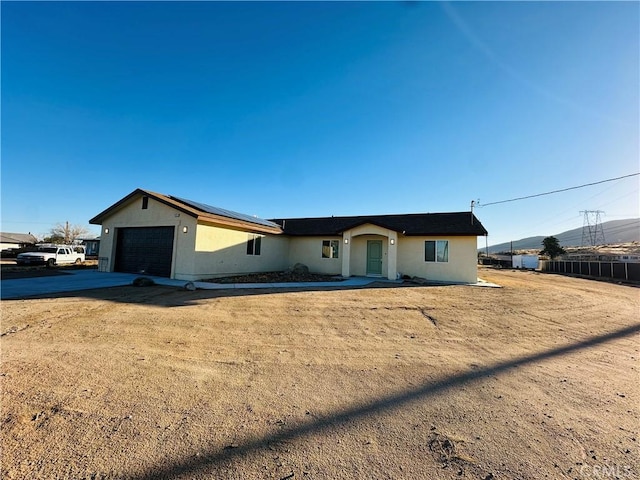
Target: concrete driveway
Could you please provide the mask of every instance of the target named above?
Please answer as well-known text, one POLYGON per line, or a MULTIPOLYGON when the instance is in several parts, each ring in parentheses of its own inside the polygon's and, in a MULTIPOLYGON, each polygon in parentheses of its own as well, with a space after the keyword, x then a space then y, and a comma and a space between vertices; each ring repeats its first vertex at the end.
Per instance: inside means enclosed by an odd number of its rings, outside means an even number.
MULTIPOLYGON (((0 285, 0 299, 15 299, 38 295, 46 295, 57 293, 131 285, 134 279, 141 276, 139 274, 117 273, 107 273, 94 270, 70 270, 63 275, 1 280, 0 285)), ((269 288, 357 287, 366 285, 382 279, 357 277, 353 277, 342 281, 332 282, 267 283, 259 283, 217 284, 206 282, 192 282, 197 289, 244 289, 269 288)), ((184 280, 177 280, 159 277, 145 276, 153 279, 156 284, 183 288, 188 282, 184 280)))
POLYGON ((21 298, 36 295, 47 295, 47 294, 109 287, 130 285, 138 275, 122 273, 105 273, 94 270, 79 270, 68 272, 62 275, 2 280, 0 284, 0 299, 21 298))

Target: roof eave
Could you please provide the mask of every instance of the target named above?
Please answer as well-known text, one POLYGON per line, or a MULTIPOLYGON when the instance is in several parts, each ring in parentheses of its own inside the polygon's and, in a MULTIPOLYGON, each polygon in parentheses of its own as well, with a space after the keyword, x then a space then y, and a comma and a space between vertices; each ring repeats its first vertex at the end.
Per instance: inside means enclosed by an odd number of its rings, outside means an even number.
POLYGON ((226 217, 213 215, 198 215, 197 218, 198 222, 209 223, 242 230, 247 230, 260 233, 281 234, 285 233, 278 227, 273 227, 241 221, 226 217))
POLYGON ((195 218, 199 221, 207 222, 236 228, 256 232, 279 234, 283 233, 279 227, 271 227, 264 225, 256 224, 249 222, 245 222, 227 217, 210 214, 202 214, 199 210, 192 208, 164 195, 138 188, 94 217, 89 222, 90 224, 101 225, 106 217, 110 216, 138 196, 147 196, 180 212, 195 218))
POLYGON ((454 232, 442 233, 430 232, 426 233, 422 232, 414 233, 415 232, 407 233, 405 232, 403 235, 408 237, 413 236, 413 237, 418 236, 424 237, 427 236, 450 236, 448 237, 457 236, 485 236, 487 233, 471 232, 454 232))
POLYGON ((351 225, 346 228, 341 229, 337 231, 338 234, 342 234, 346 231, 356 228, 360 226, 370 224, 382 228, 400 233, 402 231, 385 224, 384 226, 383 222, 377 222, 370 219, 365 219, 355 222, 351 225))
POLYGON ((89 221, 90 224, 101 225, 104 219, 118 210, 127 204, 138 195, 150 197, 157 201, 173 208, 181 212, 197 218, 198 214, 193 210, 182 206, 176 202, 174 202, 167 198, 163 195, 141 189, 138 188, 91 219, 89 221))

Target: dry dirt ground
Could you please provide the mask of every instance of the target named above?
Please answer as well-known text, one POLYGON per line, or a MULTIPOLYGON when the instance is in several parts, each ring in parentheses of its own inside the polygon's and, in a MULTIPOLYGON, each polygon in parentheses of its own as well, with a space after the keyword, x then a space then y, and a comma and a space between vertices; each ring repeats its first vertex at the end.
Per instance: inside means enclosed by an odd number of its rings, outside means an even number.
POLYGON ((639 433, 639 288, 533 272, 480 270, 481 277, 504 286, 500 289, 459 286, 405 286, 315 291, 187 291, 158 286, 144 288, 122 287, 53 297, 2 302, 2 401, 0 413, 3 479, 43 478, 96 479, 212 478, 231 479, 533 479, 640 478, 639 433))

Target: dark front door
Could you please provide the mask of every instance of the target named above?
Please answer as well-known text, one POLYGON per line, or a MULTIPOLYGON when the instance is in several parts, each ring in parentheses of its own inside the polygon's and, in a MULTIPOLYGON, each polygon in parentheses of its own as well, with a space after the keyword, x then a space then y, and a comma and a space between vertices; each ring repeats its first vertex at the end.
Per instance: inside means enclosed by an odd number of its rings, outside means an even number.
POLYGON ((172 261, 174 232, 174 227, 136 227, 134 228, 122 228, 118 229, 114 271, 118 272, 137 273, 166 277, 170 277, 172 261))
POLYGON ((367 240, 367 275, 382 275, 382 240, 367 240))

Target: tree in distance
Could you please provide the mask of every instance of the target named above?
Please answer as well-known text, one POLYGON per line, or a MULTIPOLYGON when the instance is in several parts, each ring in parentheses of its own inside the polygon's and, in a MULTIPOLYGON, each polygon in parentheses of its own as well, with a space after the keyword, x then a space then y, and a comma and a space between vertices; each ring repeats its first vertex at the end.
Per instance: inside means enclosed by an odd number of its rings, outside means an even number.
POLYGON ((58 223, 48 231, 48 235, 44 239, 45 243, 61 243, 69 245, 73 243, 80 238, 89 234, 89 230, 83 226, 77 225, 70 225, 68 221, 63 224, 58 223))
POLYGON ((540 252, 541 255, 548 255, 552 259, 562 254, 566 253, 564 249, 561 247, 557 238, 553 236, 548 237, 544 238, 542 244, 544 248, 540 252))

